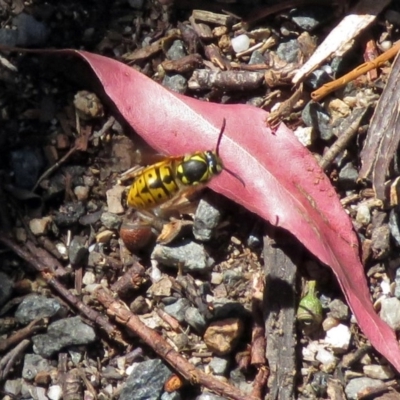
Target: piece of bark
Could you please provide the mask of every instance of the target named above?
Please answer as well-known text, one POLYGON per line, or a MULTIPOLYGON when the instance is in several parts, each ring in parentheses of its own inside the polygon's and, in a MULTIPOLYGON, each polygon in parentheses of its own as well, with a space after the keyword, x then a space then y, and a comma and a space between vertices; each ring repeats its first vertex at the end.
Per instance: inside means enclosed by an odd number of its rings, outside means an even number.
POLYGON ((387 200, 387 195, 385 192, 385 181, 388 168, 399 145, 400 137, 399 103, 400 99, 400 58, 398 55, 393 64, 389 78, 374 113, 368 132, 364 147, 361 153, 361 160, 362 166, 358 176, 361 181, 371 177, 377 198, 383 201, 387 200))
POLYGON ((295 354, 296 337, 295 330, 295 296, 296 266, 301 252, 300 245, 295 245, 291 242, 287 246, 280 241, 278 245, 272 237, 267 235, 264 239, 264 259, 266 280, 265 293, 265 320, 267 343, 266 354, 270 369, 270 375, 268 381, 268 394, 265 399, 272 400, 292 400, 294 396, 295 373, 296 369, 295 354))

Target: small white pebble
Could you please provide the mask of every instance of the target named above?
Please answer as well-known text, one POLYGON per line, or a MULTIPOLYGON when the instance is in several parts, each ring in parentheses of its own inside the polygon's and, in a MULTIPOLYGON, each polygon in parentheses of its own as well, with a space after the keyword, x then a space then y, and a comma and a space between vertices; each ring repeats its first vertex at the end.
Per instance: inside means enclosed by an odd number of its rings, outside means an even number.
POLYGON ((305 147, 310 146, 313 144, 314 140, 316 137, 315 131, 314 131, 313 127, 298 127, 294 132, 294 133, 297 138, 305 147))
POLYGON ((231 39, 231 44, 233 49, 236 53, 246 51, 250 46, 250 40, 248 36, 244 34, 243 34, 241 35, 240 35, 231 39))
POLYGON ((57 385, 54 385, 50 386, 47 392, 47 397, 51 400, 60 400, 62 397, 62 390, 61 386, 57 385))
POLYGON ((94 273, 91 271, 86 271, 82 279, 83 284, 86 286, 86 285, 90 285, 94 283, 95 283, 96 278, 94 273))
POLYGON ((104 391, 109 394, 112 395, 114 391, 113 388, 112 384, 109 384, 104 387, 104 391))
POLYGON ((322 348, 324 348, 316 341, 312 341, 306 346, 308 347, 303 347, 302 351, 303 359, 304 361, 308 361, 312 362, 315 361, 315 356, 318 351, 322 348))
POLYGON ((389 295, 391 292, 390 286, 390 282, 388 280, 384 279, 380 284, 382 291, 383 294, 385 295, 389 295))
POLYGON ((356 221, 361 224, 365 226, 369 224, 371 220, 371 216, 369 207, 365 204, 360 204, 357 208, 356 221))
POLYGON ((332 328, 326 332, 325 343, 330 345, 334 351, 347 350, 350 343, 351 333, 349 327, 343 324, 339 324, 338 326, 332 328))
POLYGON ((68 252, 67 248, 65 244, 61 242, 59 242, 55 245, 59 253, 60 253, 64 260, 68 259, 68 252))
POLYGON ((216 285, 218 285, 222 283, 223 279, 223 274, 218 272, 212 272, 211 275, 211 284, 216 285))
POLYGON ((320 349, 317 354, 315 358, 316 358, 316 360, 325 365, 333 364, 335 361, 335 356, 329 351, 325 349, 320 349))
POLYGON ((50 226, 51 221, 52 221, 51 217, 45 217, 41 218, 35 218, 31 220, 30 219, 29 225, 30 229, 35 236, 38 236, 47 233, 48 230, 50 226))
POLYGON ((89 188, 85 186, 76 186, 74 189, 74 193, 79 201, 86 201, 88 198, 89 192, 89 188))
POLYGON ((380 45, 382 50, 385 51, 389 50, 393 45, 393 44, 390 40, 387 40, 383 41, 380 45))

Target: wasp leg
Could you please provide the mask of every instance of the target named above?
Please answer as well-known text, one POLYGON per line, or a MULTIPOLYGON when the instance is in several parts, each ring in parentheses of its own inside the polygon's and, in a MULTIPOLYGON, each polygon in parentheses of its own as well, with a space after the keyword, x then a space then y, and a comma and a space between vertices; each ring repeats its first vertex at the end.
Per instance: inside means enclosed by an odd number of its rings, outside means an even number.
POLYGON ((196 205, 194 201, 202 188, 204 188, 204 185, 198 185, 194 186, 191 186, 183 189, 175 196, 161 205, 154 209, 155 214, 161 217, 164 217, 170 213, 177 212, 181 214, 194 212, 196 205))

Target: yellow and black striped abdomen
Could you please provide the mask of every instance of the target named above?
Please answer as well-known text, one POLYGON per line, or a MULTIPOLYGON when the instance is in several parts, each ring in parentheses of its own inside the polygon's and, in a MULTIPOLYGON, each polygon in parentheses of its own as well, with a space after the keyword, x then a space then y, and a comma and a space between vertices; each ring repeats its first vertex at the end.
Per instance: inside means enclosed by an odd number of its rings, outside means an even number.
POLYGON ((130 189, 127 202, 129 206, 138 209, 148 209, 161 204, 173 197, 180 189, 176 181, 175 174, 175 160, 167 159, 151 166, 145 168, 138 173, 130 189))

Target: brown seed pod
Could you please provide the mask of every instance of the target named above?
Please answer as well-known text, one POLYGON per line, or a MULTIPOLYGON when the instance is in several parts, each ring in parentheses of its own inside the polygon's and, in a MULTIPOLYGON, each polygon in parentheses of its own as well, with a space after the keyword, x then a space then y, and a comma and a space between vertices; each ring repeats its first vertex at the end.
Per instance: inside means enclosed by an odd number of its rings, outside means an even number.
POLYGON ((126 221, 122 224, 119 232, 120 236, 128 250, 133 253, 144 248, 146 246, 147 246, 154 237, 151 226, 145 223, 136 220, 134 221, 126 221))

